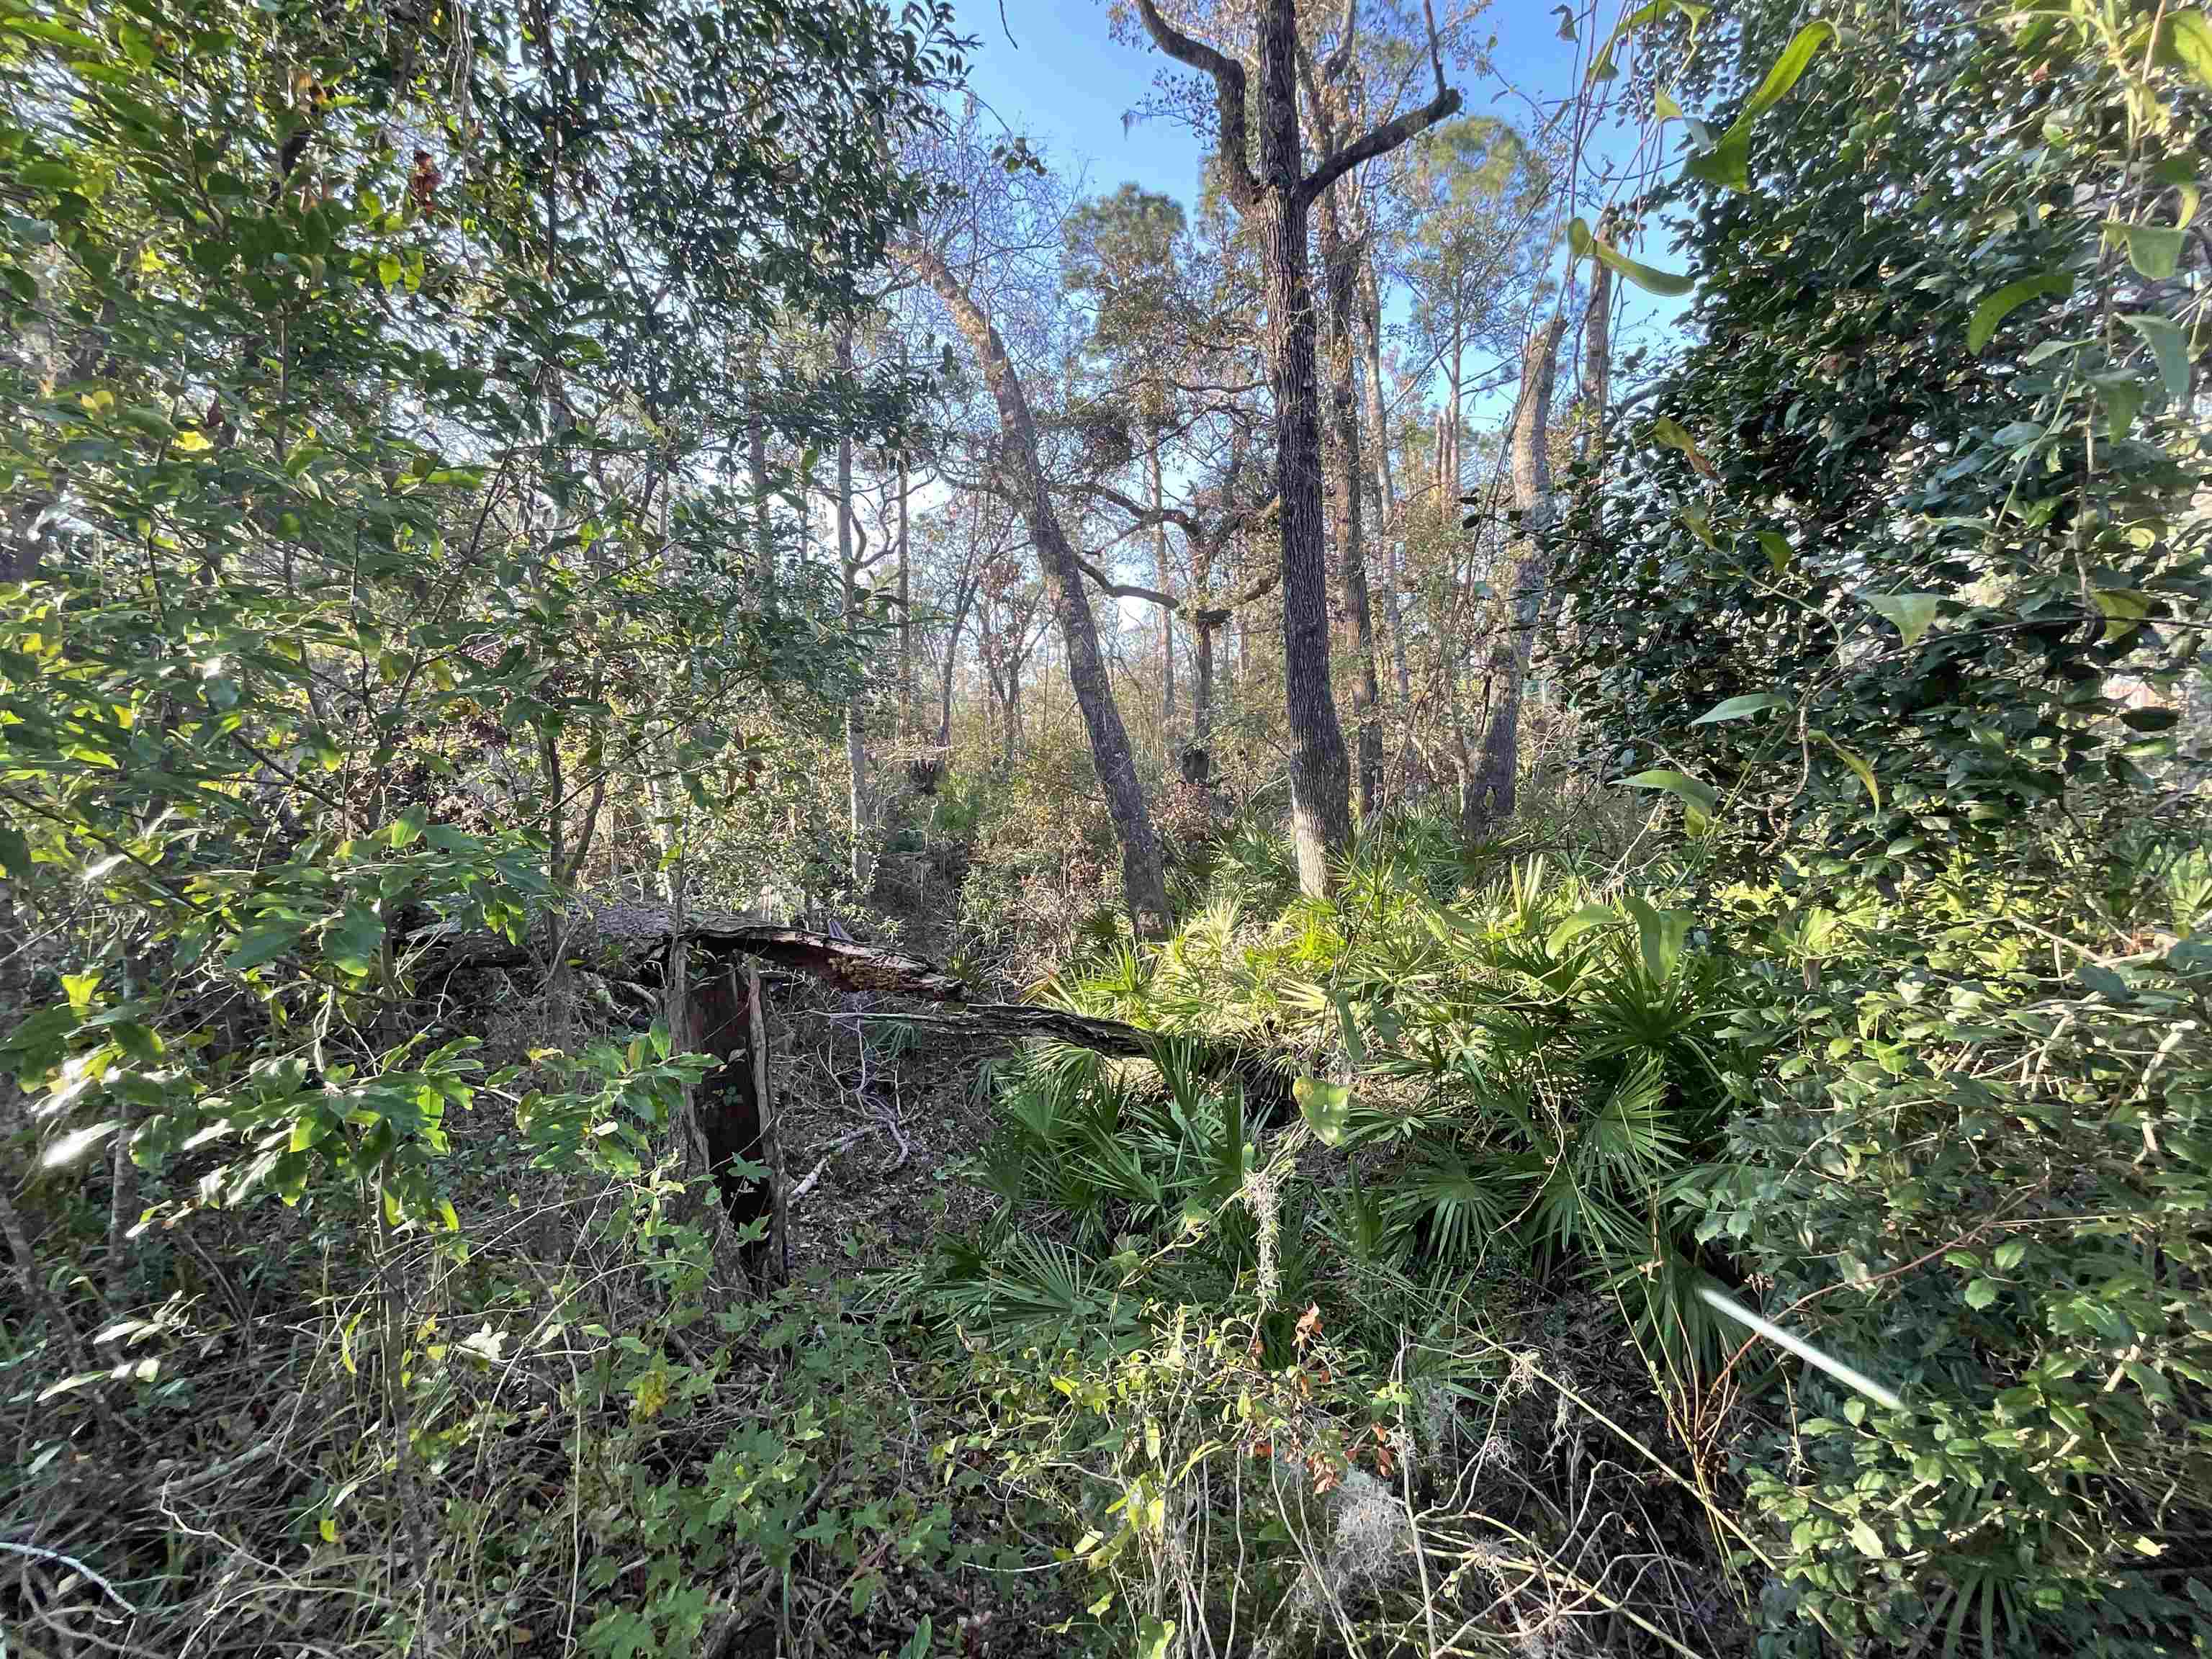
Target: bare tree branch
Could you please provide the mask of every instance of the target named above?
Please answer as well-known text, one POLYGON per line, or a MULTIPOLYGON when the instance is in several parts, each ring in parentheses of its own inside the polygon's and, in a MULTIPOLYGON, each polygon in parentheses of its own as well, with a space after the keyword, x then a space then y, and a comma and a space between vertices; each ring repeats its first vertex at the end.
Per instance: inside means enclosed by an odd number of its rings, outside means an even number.
POLYGON ((1303 204, 1310 204, 1346 173, 1367 161, 1389 154, 1423 131, 1455 113, 1462 105, 1458 91, 1447 88, 1426 105, 1375 127, 1352 143, 1333 153, 1299 185, 1297 193, 1303 204))
POLYGON ((1231 199, 1242 210, 1259 200, 1260 190, 1248 162, 1246 73, 1241 62, 1178 30, 1165 20, 1152 0, 1138 0, 1139 15, 1154 42, 1170 57, 1211 76, 1216 85, 1218 128, 1218 149, 1231 199))

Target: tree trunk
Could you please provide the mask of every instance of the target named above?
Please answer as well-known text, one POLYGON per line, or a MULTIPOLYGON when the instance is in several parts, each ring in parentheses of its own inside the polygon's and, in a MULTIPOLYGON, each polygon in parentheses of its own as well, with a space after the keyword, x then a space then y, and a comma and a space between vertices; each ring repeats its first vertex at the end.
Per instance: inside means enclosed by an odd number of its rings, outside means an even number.
POLYGON ((752 380, 749 389, 750 404, 747 421, 750 478, 756 515, 757 595, 763 606, 769 604, 775 585, 774 530, 770 506, 765 423, 761 407, 761 369, 759 349, 756 345, 752 356, 752 380))
MULTIPOLYGON (((1270 383, 1278 423, 1276 466, 1280 540, 1285 689, 1289 740, 1294 847, 1303 893, 1326 896, 1332 885, 1331 861, 1341 858, 1350 848, 1349 765, 1331 684, 1324 530, 1316 381, 1316 331, 1308 265, 1306 209, 1291 191, 1271 190, 1256 211, 1268 304, 1267 333, 1270 383)), ((1271 60, 1270 37, 1288 28, 1288 5, 1271 4, 1262 15, 1262 65, 1271 60)), ((1273 126, 1287 125, 1294 156, 1296 114, 1286 94, 1279 116, 1271 106, 1262 123, 1263 146, 1273 126)))
POLYGON ((1160 850, 1103 656, 1080 568, 1052 501, 1038 453, 1035 424, 1024 391, 997 331, 933 248, 909 246, 903 255, 943 300, 979 359, 999 411, 1008 463, 1018 489, 1020 505, 1048 583, 1066 651, 1068 677, 1087 729, 1095 764, 1121 843, 1126 895, 1136 933, 1144 939, 1165 935, 1169 912, 1160 850))
POLYGON ((1341 181, 1321 199, 1319 234, 1328 314, 1332 411, 1336 441, 1335 516, 1340 536, 1338 562, 1342 605, 1353 629, 1355 654, 1352 702, 1358 757, 1360 819, 1369 823, 1376 811, 1382 766, 1382 748, 1377 712, 1379 692, 1363 524, 1363 473, 1356 386, 1354 313, 1356 250, 1344 238, 1338 197, 1352 187, 1348 181, 1341 181))
POLYGON ((910 731, 913 685, 913 660, 909 574, 908 467, 907 455, 902 449, 896 461, 897 504, 896 580, 899 617, 897 634, 899 658, 898 735, 902 740, 910 731))
MULTIPOLYGON (((866 888, 865 819, 867 757, 866 750, 861 689, 857 686, 845 706, 844 731, 849 781, 848 824, 850 841, 850 877, 857 890, 866 888)), ((836 456, 836 532, 842 582, 842 619, 848 642, 857 635, 859 616, 858 569, 854 535, 853 495, 853 443, 849 432, 840 432, 836 456)), ((836 363, 842 376, 849 377, 853 370, 852 329, 849 322, 840 331, 836 363)))
POLYGON ((960 634, 957 621, 947 641, 945 659, 940 678, 939 698, 940 708, 938 743, 940 747, 948 747, 955 681, 957 678, 960 634))
POLYGON ((1480 755, 1463 806, 1466 830, 1473 837, 1515 810, 1518 722, 1522 689, 1548 583, 1553 499, 1547 444, 1552 382, 1565 319, 1556 316, 1537 330, 1524 355, 1517 413, 1510 440, 1516 502, 1521 514, 1519 556, 1507 562, 1485 669, 1492 701, 1480 755))
POLYGON ((1348 764, 1330 684, 1326 570, 1316 381, 1314 303, 1308 263, 1307 220, 1311 202, 1359 164, 1388 153, 1459 107, 1459 96, 1443 84, 1442 58, 1432 28, 1430 46, 1438 86, 1431 101, 1334 148, 1310 177, 1304 174, 1300 146, 1300 50, 1294 0, 1261 0, 1257 18, 1259 169, 1252 172, 1248 143, 1248 74, 1242 62, 1185 34, 1165 20, 1153 0, 1137 0, 1147 33, 1168 54, 1212 76, 1218 97, 1218 160, 1230 198, 1258 235, 1267 313, 1265 341, 1277 431, 1276 463, 1283 599, 1285 690, 1295 845, 1303 891, 1318 896, 1330 889, 1330 862, 1351 846, 1348 764))
MULTIPOLYGON (((1166 605, 1158 606, 1162 661, 1162 742, 1166 744, 1176 708, 1173 614, 1166 605)), ((1155 517, 1155 586, 1160 593, 1172 597, 1172 578, 1170 567, 1168 531, 1165 518, 1155 517)), ((1153 428, 1150 452, 1150 479, 1154 514, 1159 515, 1164 509, 1160 429, 1153 428)))
POLYGON ((1201 750, 1210 745, 1212 710, 1213 676, 1213 628, 1202 619, 1196 624, 1194 645, 1194 685, 1193 699, 1193 741, 1201 750))
POLYGON ((1397 501, 1395 493, 1380 346, 1381 313, 1371 262, 1363 271, 1363 331, 1367 374, 1370 426, 1373 435, 1383 521, 1382 530, 1386 569, 1385 610, 1390 638, 1392 665, 1401 710, 1411 708, 1410 670, 1404 637, 1397 501))
POLYGON ((1440 522, 1449 528, 1457 522, 1461 481, 1464 475, 1461 447, 1463 415, 1462 406, 1463 336, 1455 303, 1451 357, 1447 368, 1449 394, 1438 507, 1440 522))

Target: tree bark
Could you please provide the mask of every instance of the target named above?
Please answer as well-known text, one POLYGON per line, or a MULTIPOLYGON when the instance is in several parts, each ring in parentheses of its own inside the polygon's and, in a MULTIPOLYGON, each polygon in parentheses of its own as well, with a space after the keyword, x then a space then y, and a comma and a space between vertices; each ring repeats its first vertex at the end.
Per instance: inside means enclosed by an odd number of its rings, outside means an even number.
POLYGON ((1196 626, 1194 646, 1194 685, 1193 697, 1193 741, 1201 750, 1210 745, 1213 697, 1213 629, 1201 619, 1196 626))
POLYGON ((1299 134, 1298 41, 1293 0, 1260 0, 1257 20, 1259 173, 1252 172, 1247 153, 1247 75, 1243 64, 1168 24, 1152 0, 1138 0, 1145 27, 1162 52, 1213 78, 1217 96, 1217 153, 1230 200, 1257 232, 1267 311, 1265 342, 1277 427, 1276 465, 1283 592, 1285 698, 1291 747, 1293 833, 1302 891, 1318 896, 1330 890, 1330 862, 1350 847, 1349 767, 1330 682, 1326 567, 1316 373, 1316 325, 1306 243, 1310 204, 1353 167, 1390 150, 1459 107, 1459 95, 1441 85, 1429 105, 1376 127, 1325 158, 1311 175, 1304 174, 1299 134))
POLYGON ((769 603, 775 586, 775 540, 770 504, 765 422, 761 407, 762 374, 759 348, 755 345, 751 362, 752 373, 747 422, 749 471, 756 516, 757 587, 759 602, 764 606, 769 603))
MULTIPOLYGON (((1158 609, 1163 682, 1162 700, 1162 738, 1164 744, 1175 715, 1176 700, 1173 613, 1168 607, 1161 605, 1158 609)), ((1161 593, 1172 596, 1172 574, 1170 568, 1168 528, 1164 516, 1156 517, 1154 555, 1156 587, 1161 593)), ((1151 431, 1150 475, 1152 508, 1157 516, 1164 510, 1161 457, 1162 434, 1157 426, 1151 431)))
POLYGON ((1332 413, 1336 442, 1335 515, 1340 538, 1338 562, 1342 605, 1354 631, 1352 702, 1357 750, 1360 822, 1370 823, 1376 811, 1382 766, 1382 747, 1377 711, 1379 690, 1363 522, 1363 467, 1358 408, 1354 308, 1357 248, 1345 238, 1340 197, 1352 187, 1342 180, 1322 198, 1319 230, 1328 317, 1332 413))
POLYGON ((902 449, 896 460, 897 512, 896 573, 899 615, 898 626, 899 677, 898 734, 902 740, 910 730, 914 681, 909 574, 908 468, 907 453, 902 449))
POLYGON ((1370 426, 1373 435, 1383 522, 1382 531, 1386 567, 1385 611, 1390 637, 1393 671, 1403 718, 1411 703, 1410 669, 1404 636, 1397 501, 1395 490, 1380 346, 1381 312, 1372 264, 1365 260, 1362 283, 1364 346, 1366 360, 1370 426))
POLYGON ((1294 66, 1297 41, 1290 0, 1268 0, 1261 11, 1259 38, 1261 74, 1261 147, 1265 191, 1255 209, 1266 297, 1266 343, 1277 427, 1276 483, 1279 497, 1285 702, 1291 757, 1293 837, 1302 892, 1325 896, 1332 886, 1331 864, 1350 850, 1349 763, 1332 689, 1316 364, 1316 330, 1308 256, 1308 204, 1297 187, 1301 169, 1294 66))
POLYGON ((1066 652, 1069 680, 1086 726, 1096 768, 1121 847, 1125 890, 1134 928, 1141 939, 1164 936, 1170 915, 1159 848, 1101 649, 1079 564, 1060 520, 1039 457, 1035 422, 1020 380, 995 327, 933 248, 908 245, 900 254, 939 295, 978 357, 998 410, 1018 500, 1048 584, 1066 652))
POLYGON ((1551 559, 1549 535, 1553 507, 1547 445, 1552 382, 1565 319, 1556 316, 1538 329, 1524 355, 1517 412, 1509 442, 1516 501, 1521 515, 1519 555, 1508 562, 1484 669, 1492 699, 1480 757, 1463 805, 1464 827, 1472 839, 1515 810, 1519 714, 1522 691, 1549 577, 1551 559))
MULTIPOLYGON (((866 888, 865 819, 867 757, 866 749, 861 690, 857 686, 847 702, 844 719, 845 747, 849 775, 848 825, 850 842, 850 875, 856 890, 866 888)), ((857 635, 859 615, 858 567, 854 535, 853 495, 853 443, 849 432, 841 432, 836 452, 836 530, 842 585, 842 621, 848 641, 857 635)), ((854 366, 852 329, 848 322, 839 333, 836 363, 842 376, 850 377, 854 366)))

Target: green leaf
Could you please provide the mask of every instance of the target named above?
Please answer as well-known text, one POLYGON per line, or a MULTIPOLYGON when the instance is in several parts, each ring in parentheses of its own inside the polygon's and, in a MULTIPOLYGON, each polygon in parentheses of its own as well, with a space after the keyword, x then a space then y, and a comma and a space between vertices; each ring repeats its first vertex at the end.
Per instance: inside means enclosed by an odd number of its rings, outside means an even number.
POLYGON ((2138 334, 2153 352, 2169 397, 2178 404, 2187 397, 2190 380, 2190 358, 2186 339, 2180 326, 2171 319, 2160 313, 2123 313, 2119 319, 2138 334))
POLYGON ((1571 222, 1569 229, 1570 249, 1576 258, 1595 257, 1644 290, 1666 297, 1675 297, 1688 294, 1695 287, 1695 278, 1650 267, 1627 257, 1595 236, 1583 219, 1578 216, 1571 222))
POLYGON ((1663 983, 1669 979, 1693 918, 1689 912, 1658 908, 1637 895, 1625 895, 1622 902, 1635 921, 1638 931, 1639 952, 1644 966, 1654 981, 1663 983))
POLYGON ((1757 532, 1757 538, 1775 574, 1778 576, 1785 571, 1793 556, 1793 550, 1786 538, 1771 529, 1757 532))
POLYGON ((46 160, 26 163, 16 169, 15 179, 24 188, 39 191, 79 191, 81 181, 77 170, 64 162, 46 160))
POLYGON ((401 262, 394 256, 387 253, 379 258, 376 269, 380 285, 387 293, 398 283, 402 276, 401 262))
POLYGON ((1663 769, 1650 769, 1630 776, 1623 781, 1628 787, 1662 790, 1674 795, 1708 817, 1715 815, 1718 803, 1717 794, 1711 787, 1679 771, 1663 769))
POLYGON ((1863 1554, 1878 1559, 1886 1558, 1886 1550, 1879 1535, 1864 1520, 1854 1520, 1850 1531, 1854 1543, 1863 1554))
POLYGON ((1330 995, 1340 1018, 1340 1023, 1348 1060, 1355 1072, 1364 1069, 1366 1063, 1365 1051, 1357 1020, 1348 996, 1343 991, 1332 991, 1330 995))
POLYGON ((1607 38, 1594 61, 1587 76, 1589 82, 1613 80, 1619 73, 1613 60, 1614 49, 1627 35, 1656 21, 1668 10, 1668 0, 1647 0, 1647 3, 1622 17, 1607 38))
POLYGON ((2085 960, 2077 967, 2077 974, 2083 984, 2094 993, 2115 1002, 2125 1002, 2132 1000, 2132 994, 2127 981, 2118 973, 2096 962, 2085 960))
POLYGON ((933 1638, 933 1626, 931 1615, 924 1614, 900 1650, 899 1659, 926 1659, 930 1651, 933 1638))
POLYGON ((2115 236, 2125 241, 2130 264, 2140 274, 2153 280, 2164 281, 2174 276, 2184 246, 2183 229, 2112 221, 2103 227, 2107 236, 2115 236))
POLYGON ((1910 592, 1890 595, 1860 594, 1862 600, 1899 629, 1905 648, 1910 649, 1925 635, 1935 618, 1942 596, 1923 592, 1910 592))
POLYGON ((89 1007, 91 995, 101 981, 102 975, 97 970, 76 975, 64 974, 61 981, 68 998, 70 1007, 73 1012, 82 1014, 89 1007))
POLYGON ((1999 1298, 2000 1288, 1995 1281, 1984 1278, 1978 1278, 1969 1283, 1964 1294, 1964 1298, 1969 1307, 1977 1310, 1987 1309, 1999 1298))
POLYGON ((1838 757, 1860 781, 1869 794, 1876 811, 1881 811, 1881 798, 1876 776, 1869 765, 1863 757, 1838 743, 1825 732, 1815 732, 1838 757))
POLYGON ((1657 443, 1678 449, 1688 458, 1694 470, 1703 476, 1712 477, 1717 471, 1698 447, 1693 439, 1681 425, 1668 416, 1661 416, 1653 423, 1653 438, 1657 443))
POLYGON ((1793 706, 1789 698, 1771 691, 1742 695, 1725 700, 1692 721, 1692 725, 1718 723, 1743 719, 1768 709, 1786 709, 1793 706))
POLYGON ((1972 313, 1966 334, 1969 355, 1979 356, 2006 318, 2021 306, 2039 297, 2069 295, 2075 283, 2072 272, 2049 271, 2008 283, 1984 297, 1972 313))
POLYGON ((1749 133, 1747 129, 1732 129, 1709 149, 1689 159, 1683 170, 1687 176, 1709 184, 1744 193, 1750 190, 1748 160, 1749 133))
POLYGON ((1655 118, 1661 121, 1669 118, 1685 118, 1685 112, 1671 93, 1663 88, 1657 90, 1655 95, 1655 118))
POLYGON ((1782 100, 1794 88, 1820 47, 1838 37, 1834 25, 1819 21, 1800 29, 1725 132, 1713 146, 1686 164, 1685 172, 1689 177, 1741 191, 1748 190, 1748 144, 1752 127, 1759 117, 1782 100))
POLYGON ((2150 603, 2146 594, 2133 589, 2100 589, 2093 593, 2094 603, 2107 622, 2104 639, 2106 643, 2116 642, 2135 631, 2149 612, 2150 603))
POLYGON ((357 903, 349 905, 338 923, 331 929, 325 940, 325 956, 337 966, 350 974, 367 975, 378 964, 385 933, 383 921, 366 905, 357 903))
POLYGON ((295 949, 305 925, 298 921, 279 921, 263 925, 248 931, 226 959, 225 965, 234 971, 241 971, 269 963, 295 949))
POLYGON ((2173 13, 2166 19, 2161 57, 2167 64, 2184 70, 2206 88, 2212 88, 2212 23, 2202 9, 2191 9, 2173 13))
POLYGON ((1583 906, 1553 928, 1546 941, 1547 951, 1555 956, 1568 944, 1585 932, 1615 921, 1618 915, 1611 905, 1595 902, 1583 906))
POLYGON ((2124 437, 2146 399, 2145 386, 2131 374, 2113 374, 2090 376, 2090 383, 2106 417, 2106 431, 2111 438, 2124 437))
POLYGON ((1306 1121, 1324 1146, 1335 1146, 1342 1141, 1348 1124, 1351 1085, 1329 1082, 1314 1076, 1301 1076, 1293 1084, 1293 1095, 1306 1121))
POLYGON ((1736 118, 1735 125, 1746 125, 1780 101, 1796 84, 1819 49, 1838 36, 1834 25, 1819 21, 1800 29, 1736 118))

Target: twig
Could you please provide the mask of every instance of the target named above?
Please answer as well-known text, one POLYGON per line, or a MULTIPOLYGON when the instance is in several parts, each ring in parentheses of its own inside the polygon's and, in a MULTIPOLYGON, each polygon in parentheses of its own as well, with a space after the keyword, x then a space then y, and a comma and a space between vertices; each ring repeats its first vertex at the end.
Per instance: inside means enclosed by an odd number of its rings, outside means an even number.
POLYGON ((82 1562, 59 1553, 33 1545, 0 1540, 0 1550, 66 1566, 98 1588, 127 1613, 136 1615, 139 1610, 118 1592, 110 1582, 82 1562))

